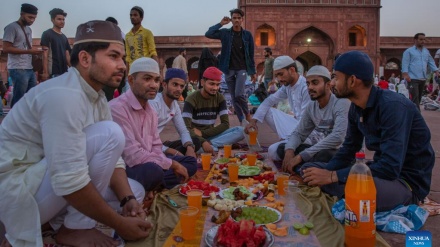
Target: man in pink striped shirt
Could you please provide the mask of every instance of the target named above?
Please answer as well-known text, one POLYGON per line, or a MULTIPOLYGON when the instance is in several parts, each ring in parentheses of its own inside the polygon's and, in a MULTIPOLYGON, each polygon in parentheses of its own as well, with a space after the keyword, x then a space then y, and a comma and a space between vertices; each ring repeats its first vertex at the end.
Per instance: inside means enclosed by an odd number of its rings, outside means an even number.
POLYGON ((158 119, 156 111, 149 105, 148 100, 155 99, 161 81, 160 76, 159 65, 154 59, 143 57, 134 61, 130 67, 128 81, 131 89, 109 103, 112 115, 114 121, 120 125, 126 137, 126 144, 122 156, 127 166, 126 170, 127 176, 141 183, 144 187, 146 191, 153 191, 159 186, 163 185, 167 188, 171 188, 184 181, 187 181, 190 176, 194 175, 197 169, 197 162, 195 158, 191 156, 185 156, 178 152, 173 155, 165 155, 162 151, 162 142, 159 136, 158 125, 158 119))

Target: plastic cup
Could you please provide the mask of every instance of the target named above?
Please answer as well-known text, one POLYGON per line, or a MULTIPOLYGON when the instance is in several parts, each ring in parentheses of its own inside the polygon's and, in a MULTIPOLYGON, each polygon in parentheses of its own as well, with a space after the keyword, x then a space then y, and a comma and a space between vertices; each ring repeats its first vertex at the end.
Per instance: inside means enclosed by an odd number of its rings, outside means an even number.
POLYGON ((211 153, 203 153, 201 154, 202 162, 202 166, 203 170, 210 170, 211 157, 211 153))
POLYGON ((239 165, 235 164, 229 164, 228 166, 228 170, 229 178, 230 182, 233 182, 238 180, 238 175, 239 165))
POLYGON ((252 145, 256 145, 257 143, 257 139, 258 131, 256 129, 252 129, 250 130, 249 131, 249 144, 252 145))
POLYGON ((195 207, 187 206, 188 207, 183 207, 178 210, 179 214, 179 218, 181 226, 182 234, 182 238, 185 240, 191 240, 195 238, 196 234, 196 224, 197 216, 199 212, 199 209, 195 207))
POLYGON ((284 181, 287 181, 289 179, 290 175, 291 174, 285 173, 278 173, 277 180, 278 194, 280 195, 284 195, 284 181))
POLYGON ((224 150, 224 157, 228 158, 231 157, 232 147, 232 145, 230 144, 226 144, 223 146, 224 150))
POLYGON ((201 212, 202 206, 202 199, 203 191, 201 190, 193 189, 187 191, 187 198, 188 206, 190 206, 198 208, 199 212, 201 212))
POLYGON ((253 153, 248 153, 247 156, 248 165, 251 166, 255 166, 256 164, 257 158, 257 154, 253 153))

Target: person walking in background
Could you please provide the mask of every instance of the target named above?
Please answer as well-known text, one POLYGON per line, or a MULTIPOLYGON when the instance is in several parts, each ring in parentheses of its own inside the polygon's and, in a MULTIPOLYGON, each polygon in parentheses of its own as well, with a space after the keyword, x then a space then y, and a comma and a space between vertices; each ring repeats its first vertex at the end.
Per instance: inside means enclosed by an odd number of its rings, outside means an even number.
POLYGON ((251 81, 256 83, 256 72, 254 58, 254 40, 252 34, 248 31, 242 28, 244 13, 241 9, 234 9, 230 11, 231 18, 225 16, 218 24, 211 26, 205 34, 206 37, 212 39, 218 39, 221 41, 222 45, 219 68, 225 75, 227 85, 232 99, 233 105, 239 121, 242 122, 245 117, 248 122, 251 118, 248 107, 247 98, 245 92, 245 83, 247 79, 247 75, 251 75, 251 81), (224 29, 220 29, 221 27, 232 22, 232 28, 224 29))
POLYGON ((70 67, 70 56, 71 48, 69 43, 67 37, 63 34, 61 29, 64 28, 65 22, 65 18, 68 14, 62 10, 58 8, 54 8, 49 12, 51 19, 52 24, 53 22, 53 27, 43 32, 40 43, 42 47, 43 51, 43 72, 41 76, 42 81, 55 77, 67 72, 68 67, 70 67))
POLYGON ((269 83, 272 82, 273 78, 273 65, 274 59, 272 55, 272 51, 270 47, 265 47, 263 55, 264 53, 265 59, 263 72, 261 75, 259 83, 262 83, 263 76, 264 78, 264 84, 267 90, 268 89, 269 91, 269 83))
POLYGON ((378 83, 378 87, 382 89, 387 90, 389 87, 389 82, 386 81, 384 76, 382 76, 381 75, 380 80, 378 83))
MULTIPOLYGON (((202 49, 202 52, 199 61, 198 68, 198 72, 199 76, 198 79, 199 82, 202 80, 204 71, 209 67, 218 67, 218 60, 216 56, 214 56, 212 52, 209 48, 206 47, 202 49)), ((201 84, 199 84, 199 89, 202 88, 201 84)))
POLYGON ((411 47, 405 50, 403 54, 402 63, 402 74, 403 78, 407 81, 410 95, 412 100, 420 111, 420 105, 421 99, 425 86, 426 80, 429 76, 427 73, 427 66, 439 77, 439 72, 432 57, 429 52, 424 46, 426 40, 424 33, 417 33, 414 37, 414 46, 411 47))
POLYGON ((172 68, 176 68, 181 69, 188 75, 187 62, 185 56, 186 58, 186 49, 184 48, 180 48, 179 50, 179 54, 173 61, 172 68))
POLYGON ((44 51, 32 48, 32 31, 30 27, 33 24, 37 17, 38 12, 38 8, 33 5, 25 3, 21 5, 21 11, 19 20, 11 23, 4 28, 3 43, 3 52, 8 54, 7 65, 8 73, 14 82, 13 95, 11 106, 12 107, 22 98, 24 94, 37 84, 37 80, 32 65, 32 55, 40 55, 44 51))
POLYGON ((153 34, 150 30, 145 28, 141 25, 144 15, 144 10, 138 6, 133 6, 130 12, 130 19, 133 26, 132 28, 125 36, 126 59, 127 65, 127 71, 129 71, 129 68, 132 62, 137 59, 143 57, 149 57, 154 59, 158 62, 158 58, 153 34))

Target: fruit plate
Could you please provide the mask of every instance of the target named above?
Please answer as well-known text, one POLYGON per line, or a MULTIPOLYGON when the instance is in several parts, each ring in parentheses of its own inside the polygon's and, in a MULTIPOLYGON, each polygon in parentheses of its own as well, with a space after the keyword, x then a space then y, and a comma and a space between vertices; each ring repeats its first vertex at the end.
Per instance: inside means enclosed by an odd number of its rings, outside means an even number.
MULTIPOLYGON (((185 183, 184 185, 183 183, 179 189, 179 193, 184 196, 187 196, 186 192, 184 193, 182 192, 182 188, 186 186, 187 184, 185 183)), ((202 198, 210 198, 210 196, 208 195, 204 195, 203 193, 202 198)), ((212 187, 216 187, 220 192, 220 190, 221 189, 216 186, 211 185, 212 187)), ((219 192, 215 192, 217 196, 218 194, 219 196, 219 192)))
MULTIPOLYGON (((235 187, 228 187, 230 188, 223 189, 219 192, 218 196, 224 199, 229 199, 233 200, 232 197, 227 195, 232 195, 232 192, 237 188, 235 187)), ((264 196, 262 192, 260 191, 259 191, 255 194, 251 193, 250 191, 246 189, 248 193, 253 194, 247 198, 247 200, 251 200, 256 201, 262 199, 264 196)))
POLYGON ((239 167, 238 176, 243 177, 250 177, 259 175, 261 173, 261 169, 257 166, 252 166, 240 165, 239 167))
MULTIPOLYGON (((243 160, 243 159, 247 158, 247 152, 237 152, 233 155, 237 158, 239 158, 243 160)), ((257 159, 260 160, 264 160, 265 158, 264 156, 258 153, 257 154, 257 159)))
POLYGON ((230 159, 228 158, 222 157, 224 158, 219 158, 214 161, 214 163, 221 164, 225 164, 229 163, 230 159))
MULTIPOLYGON (((257 224, 257 220, 256 218, 248 217, 243 218, 246 219, 251 219, 255 221, 255 223, 257 226, 262 225, 273 223, 275 223, 281 220, 282 216, 281 212, 275 209, 269 207, 263 206, 239 206, 241 207, 234 208, 234 210, 233 211, 239 208, 243 208, 241 209, 248 208, 254 208, 255 210, 255 215, 265 215, 265 216, 269 215, 273 215, 274 218, 271 220, 263 222, 258 222, 257 224), (258 212, 261 211, 263 212, 258 212)), ((236 219, 232 217, 232 213, 231 212, 231 217, 234 221, 238 222, 241 220, 236 220, 236 219)))
MULTIPOLYGON (((215 238, 217 234, 218 230, 220 226, 218 225, 216 226, 215 226, 209 230, 207 232, 205 236, 205 241, 208 247, 216 247, 215 238)), ((274 242, 274 237, 273 235, 267 228, 263 227, 264 231, 266 235, 266 239, 262 247, 268 247, 273 246, 274 242)))

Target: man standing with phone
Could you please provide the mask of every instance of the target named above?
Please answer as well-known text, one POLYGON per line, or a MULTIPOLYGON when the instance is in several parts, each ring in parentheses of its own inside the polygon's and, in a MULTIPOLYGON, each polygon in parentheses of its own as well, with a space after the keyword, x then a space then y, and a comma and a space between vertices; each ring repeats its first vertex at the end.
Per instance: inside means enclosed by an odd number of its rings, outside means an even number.
POLYGON ((32 47, 32 31, 30 27, 36 19, 38 12, 38 8, 33 5, 25 3, 21 5, 21 11, 19 20, 11 23, 4 28, 3 43, 3 52, 8 53, 8 58, 7 63, 8 73, 14 82, 13 97, 11 107, 13 107, 16 102, 23 97, 24 94, 36 85, 37 81, 33 70, 32 61, 32 55, 38 55, 42 53, 42 50, 34 49, 32 47))
POLYGON ((205 35, 208 38, 221 40, 222 46, 219 64, 219 69, 224 73, 235 111, 240 122, 242 122, 244 118, 249 121, 251 120, 245 90, 245 83, 248 75, 250 75, 252 82, 256 82, 256 74, 254 56, 254 42, 252 34, 241 26, 243 21, 244 13, 241 9, 234 9, 230 11, 231 18, 226 16, 217 24, 209 28, 205 35), (232 28, 220 29, 221 27, 232 22, 232 28))

